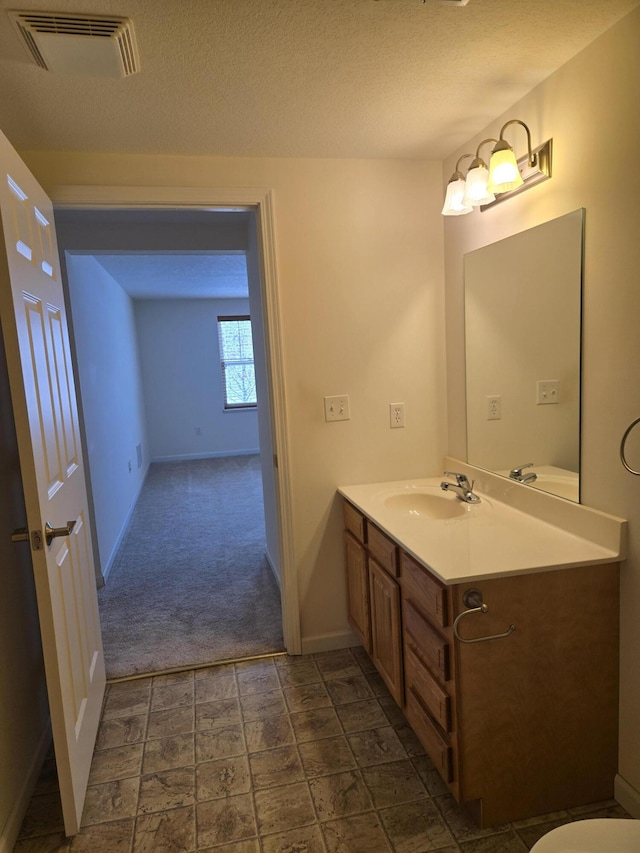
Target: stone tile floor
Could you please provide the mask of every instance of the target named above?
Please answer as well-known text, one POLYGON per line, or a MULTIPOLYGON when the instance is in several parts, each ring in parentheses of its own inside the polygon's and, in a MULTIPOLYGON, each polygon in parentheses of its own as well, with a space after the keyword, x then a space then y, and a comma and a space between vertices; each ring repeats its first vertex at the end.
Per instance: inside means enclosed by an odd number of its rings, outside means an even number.
POLYGON ((64 837, 54 759, 47 760, 23 824, 14 853, 192 853, 199 850, 220 853, 496 853, 521 853, 530 849, 542 834, 561 824, 585 817, 629 817, 614 800, 482 831, 467 820, 450 795, 362 648, 298 657, 278 657, 110 684, 107 689, 80 833, 71 840, 64 837))

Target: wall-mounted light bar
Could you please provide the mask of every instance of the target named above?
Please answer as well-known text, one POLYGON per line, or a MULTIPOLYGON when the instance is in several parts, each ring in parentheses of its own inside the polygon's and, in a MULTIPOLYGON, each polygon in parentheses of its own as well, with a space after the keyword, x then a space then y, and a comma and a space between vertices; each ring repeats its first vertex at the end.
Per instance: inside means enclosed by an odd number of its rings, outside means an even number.
POLYGON ((483 140, 478 146, 475 154, 464 154, 457 161, 455 170, 448 183, 442 214, 450 216, 465 215, 477 207, 483 211, 508 198, 551 177, 552 149, 552 139, 532 150, 530 130, 524 122, 514 118, 503 125, 498 139, 490 138, 483 140), (514 123, 525 128, 527 139, 527 154, 516 161, 512 146, 504 139, 504 131, 514 123), (481 149, 488 143, 494 143, 488 167, 480 155, 481 149), (472 157, 466 176, 461 170, 462 161, 472 157))

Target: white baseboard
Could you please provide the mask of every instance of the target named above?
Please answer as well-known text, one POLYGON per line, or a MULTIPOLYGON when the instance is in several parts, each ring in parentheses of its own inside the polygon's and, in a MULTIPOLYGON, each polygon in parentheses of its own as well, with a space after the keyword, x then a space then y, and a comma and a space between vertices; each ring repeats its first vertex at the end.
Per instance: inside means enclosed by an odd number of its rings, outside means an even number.
POLYGON ((162 456, 152 457, 151 463, 158 462, 185 461, 202 459, 252 455, 260 455, 260 448, 254 449, 243 449, 224 451, 216 451, 201 453, 185 454, 162 456))
POLYGON ((51 744, 52 734, 50 721, 48 718, 42 731, 23 783, 6 822, 0 833, 0 853, 12 853, 22 825, 31 797, 36 785, 44 761, 51 744))
POLYGON ((149 464, 147 467, 136 491, 124 520, 117 538, 112 548, 109 556, 104 565, 100 567, 104 586, 107 580, 115 559, 116 555, 124 537, 146 479, 149 472, 149 464))
POLYGON ((640 792, 635 788, 623 777, 617 773, 614 783, 614 797, 619 804, 636 819, 640 819, 640 792))
POLYGON ((302 654, 308 654, 342 649, 360 645, 360 642, 356 636, 350 629, 343 632, 339 632, 311 637, 302 638, 302 654))

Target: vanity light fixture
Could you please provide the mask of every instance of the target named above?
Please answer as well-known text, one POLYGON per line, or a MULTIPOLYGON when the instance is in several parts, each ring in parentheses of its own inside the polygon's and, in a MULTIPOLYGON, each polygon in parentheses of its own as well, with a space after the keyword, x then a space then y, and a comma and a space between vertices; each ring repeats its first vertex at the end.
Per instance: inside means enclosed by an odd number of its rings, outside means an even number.
POLYGON ((487 138, 478 145, 475 156, 468 154, 463 155, 458 159, 455 170, 448 183, 446 197, 442 211, 442 215, 463 215, 478 207, 483 211, 517 193, 551 177, 551 163, 552 139, 532 150, 530 130, 522 120, 514 119, 506 122, 500 131, 499 139, 487 138), (520 125, 525 129, 527 137, 527 154, 517 160, 512 147, 503 137, 507 128, 515 124, 520 125), (480 155, 481 148, 489 142, 495 143, 488 167, 480 155), (460 162, 466 158, 473 158, 466 176, 460 171, 460 162))
POLYGON ((477 148, 475 158, 470 164, 465 183, 465 190, 463 203, 471 207, 475 207, 490 203, 495 201, 495 194, 488 189, 489 175, 489 170, 486 163, 480 156, 480 149, 486 144, 490 142, 497 143, 498 140, 491 138, 487 138, 480 143, 477 148))
POLYGON ((536 166, 536 155, 532 152, 530 131, 527 124, 517 119, 507 121, 501 129, 499 139, 493 150, 489 167, 489 182, 488 187, 491 192, 506 192, 514 190, 523 185, 524 182, 518 166, 512 146, 504 138, 504 133, 507 127, 514 124, 519 124, 525 129, 527 138, 528 163, 530 167, 536 166))
POLYGON ((467 158, 472 158, 473 154, 464 154, 458 160, 456 164, 455 170, 448 182, 444 204, 442 210, 442 215, 451 216, 456 216, 465 214, 471 212, 472 208, 469 204, 464 202, 466 184, 464 175, 460 170, 461 161, 467 158))

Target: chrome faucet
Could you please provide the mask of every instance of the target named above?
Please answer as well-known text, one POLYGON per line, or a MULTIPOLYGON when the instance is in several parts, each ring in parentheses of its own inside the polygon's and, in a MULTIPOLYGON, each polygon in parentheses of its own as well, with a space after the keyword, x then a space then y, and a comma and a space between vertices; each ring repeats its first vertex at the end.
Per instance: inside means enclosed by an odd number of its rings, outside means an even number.
POLYGON ((470 482, 465 474, 454 472, 444 471, 445 476, 455 477, 456 484, 446 481, 441 482, 441 489, 454 492, 457 498, 462 501, 468 503, 476 503, 480 502, 479 496, 473 493, 472 489, 475 481, 470 482))
POLYGON ((515 467, 511 470, 509 476, 510 478, 526 484, 534 482, 537 478, 537 474, 533 472, 527 474, 523 474, 523 470, 527 468, 532 467, 534 463, 527 463, 515 467))

